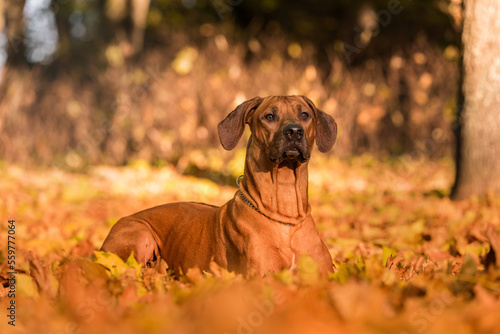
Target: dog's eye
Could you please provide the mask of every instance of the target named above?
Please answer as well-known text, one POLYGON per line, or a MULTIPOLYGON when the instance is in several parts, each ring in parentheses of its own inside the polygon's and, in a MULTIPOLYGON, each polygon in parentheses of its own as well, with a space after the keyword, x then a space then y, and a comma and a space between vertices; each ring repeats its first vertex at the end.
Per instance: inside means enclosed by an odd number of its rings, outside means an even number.
POLYGON ((301 115, 302 119, 304 119, 304 120, 308 118, 309 118, 309 114, 306 112, 302 112, 301 115))
POLYGON ((268 114, 265 116, 266 120, 271 121, 275 120, 274 119, 274 115, 272 114, 268 114))

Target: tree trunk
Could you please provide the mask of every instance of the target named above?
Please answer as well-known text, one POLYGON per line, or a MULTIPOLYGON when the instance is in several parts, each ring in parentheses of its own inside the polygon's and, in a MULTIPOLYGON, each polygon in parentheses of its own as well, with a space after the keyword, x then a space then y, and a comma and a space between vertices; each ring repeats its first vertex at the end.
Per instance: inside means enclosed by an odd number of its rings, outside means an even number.
POLYGON ((22 66, 26 64, 26 61, 24 55, 25 48, 24 41, 24 23, 23 12, 25 0, 21 0, 17 1, 8 1, 3 4, 5 12, 5 25, 7 41, 7 66, 22 66))
POLYGON ((132 0, 132 5, 131 14, 133 25, 132 35, 131 40, 135 55, 136 54, 142 51, 144 40, 144 35, 147 23, 147 18, 150 4, 150 0, 132 0))
POLYGON ((500 194, 500 39, 498 35, 500 28, 500 1, 484 0, 465 0, 465 15, 463 36, 464 50, 464 80, 463 84, 464 104, 460 117, 460 124, 457 154, 457 171, 455 183, 451 195, 453 199, 458 200, 466 198, 472 195, 485 195, 489 193, 500 194))
POLYGON ((5 23, 5 19, 4 0, 0 0, 0 36, 3 32, 3 30, 5 23))

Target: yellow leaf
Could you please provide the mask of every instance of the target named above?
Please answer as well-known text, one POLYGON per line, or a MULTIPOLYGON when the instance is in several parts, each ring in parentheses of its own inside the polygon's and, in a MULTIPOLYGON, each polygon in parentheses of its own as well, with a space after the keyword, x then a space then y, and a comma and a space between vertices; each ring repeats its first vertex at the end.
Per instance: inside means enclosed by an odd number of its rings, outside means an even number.
POLYGON ((301 255, 297 264, 297 269, 298 275, 302 283, 308 284, 312 284, 316 283, 319 279, 319 267, 317 263, 309 256, 305 254, 301 255))
POLYGON ((140 277, 141 273, 141 264, 138 263, 135 258, 133 252, 132 252, 129 257, 125 263, 129 268, 131 268, 135 269, 137 277, 140 277))
POLYGON ((112 277, 117 277, 123 274, 128 268, 124 261, 117 255, 113 253, 109 253, 100 251, 95 251, 94 253, 97 259, 95 262, 102 265, 109 270, 112 277))
POLYGON ((382 253, 382 263, 384 267, 387 265, 387 261, 389 257, 390 256, 394 258, 397 254, 396 250, 385 246, 383 246, 382 253))
POLYGON ((38 296, 38 292, 35 286, 33 278, 31 276, 24 274, 16 274, 16 290, 21 296, 32 297, 36 297, 38 296))
POLYGON ((280 282, 286 285, 291 285, 293 282, 293 275, 291 271, 287 269, 286 269, 284 270, 283 270, 274 274, 274 277, 280 282))

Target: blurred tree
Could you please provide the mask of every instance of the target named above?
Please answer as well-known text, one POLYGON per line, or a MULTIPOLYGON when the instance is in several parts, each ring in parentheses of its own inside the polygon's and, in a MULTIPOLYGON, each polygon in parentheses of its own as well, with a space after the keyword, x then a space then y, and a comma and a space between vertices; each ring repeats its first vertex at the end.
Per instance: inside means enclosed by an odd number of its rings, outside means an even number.
MULTIPOLYGON (((11 66, 16 67, 25 64, 24 51, 25 46, 24 43, 24 27, 23 12, 25 1, 23 0, 17 1, 6 1, 5 4, 0 5, 1 15, 5 17, 5 26, 7 42, 7 67, 11 66)), ((0 27, 0 33, 3 27, 3 23, 0 27)))
POLYGON ((499 111, 500 101, 500 19, 500 2, 487 0, 467 0, 465 4, 465 16, 463 36, 464 50, 464 80, 463 85, 464 103, 459 115, 460 119, 460 126, 458 139, 456 165, 457 169, 456 179, 451 198, 458 200, 466 198, 472 195, 486 195, 489 191, 500 195, 500 115, 499 111))
POLYGON ((144 40, 144 36, 147 23, 147 18, 150 5, 150 0, 106 0, 105 11, 106 15, 111 22, 117 23, 129 21, 130 25, 130 40, 131 48, 130 53, 134 55, 142 51, 144 40))
POLYGON ((0 36, 3 32, 4 24, 5 24, 4 11, 4 0, 0 0, 0 36))

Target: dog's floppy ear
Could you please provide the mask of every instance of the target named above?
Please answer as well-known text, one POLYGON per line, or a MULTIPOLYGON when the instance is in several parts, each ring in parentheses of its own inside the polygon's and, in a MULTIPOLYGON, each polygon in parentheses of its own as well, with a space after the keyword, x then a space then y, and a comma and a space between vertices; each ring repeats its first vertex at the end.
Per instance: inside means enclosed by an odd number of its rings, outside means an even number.
POLYGON ((238 106, 222 121, 218 125, 218 132, 221 144, 227 150, 232 150, 238 143, 244 131, 245 125, 250 117, 252 112, 259 106, 263 99, 259 97, 256 97, 244 102, 238 106))
POLYGON ((332 148, 336 141, 337 133, 337 125, 333 117, 324 112, 316 107, 312 101, 308 98, 304 96, 301 96, 305 102, 306 102, 316 115, 316 143, 320 152, 325 153, 329 151, 332 148))

